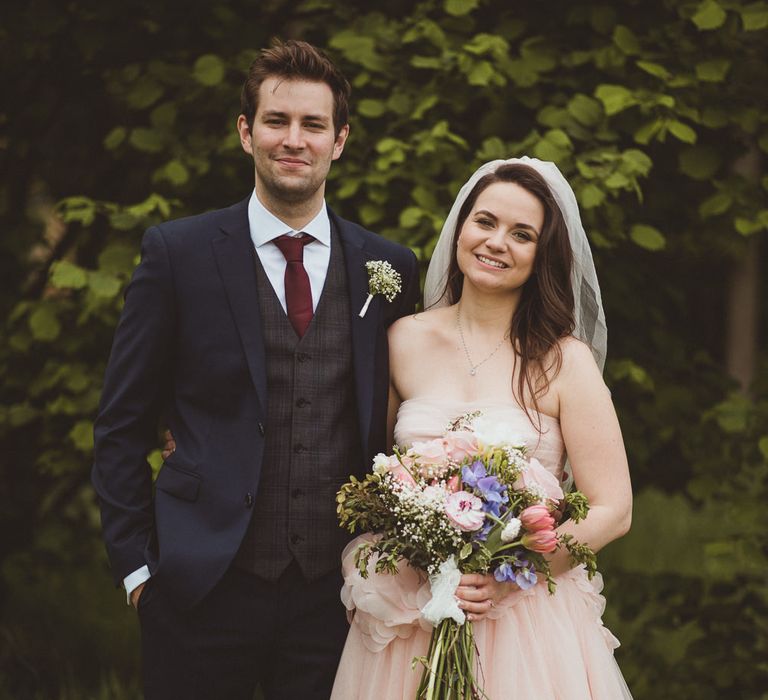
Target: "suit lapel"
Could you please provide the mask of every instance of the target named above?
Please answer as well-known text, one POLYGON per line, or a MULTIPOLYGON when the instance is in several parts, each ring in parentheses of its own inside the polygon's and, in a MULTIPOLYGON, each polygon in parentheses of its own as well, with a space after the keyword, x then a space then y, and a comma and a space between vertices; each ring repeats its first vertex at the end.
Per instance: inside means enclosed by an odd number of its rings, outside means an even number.
POLYGON ((248 220, 248 198, 229 209, 220 226, 223 235, 212 242, 215 259, 226 291, 230 307, 239 333, 249 369, 259 400, 263 415, 266 408, 266 377, 264 341, 258 301, 258 295, 254 265, 254 254, 248 220))
POLYGON ((379 319, 381 312, 380 299, 374 298, 364 317, 360 318, 359 313, 368 295, 368 275, 364 264, 374 257, 365 250, 364 240, 352 227, 329 211, 329 214, 337 229, 343 248, 349 288, 353 361, 360 432, 364 453, 367 452, 373 409, 377 344, 379 340, 379 319))

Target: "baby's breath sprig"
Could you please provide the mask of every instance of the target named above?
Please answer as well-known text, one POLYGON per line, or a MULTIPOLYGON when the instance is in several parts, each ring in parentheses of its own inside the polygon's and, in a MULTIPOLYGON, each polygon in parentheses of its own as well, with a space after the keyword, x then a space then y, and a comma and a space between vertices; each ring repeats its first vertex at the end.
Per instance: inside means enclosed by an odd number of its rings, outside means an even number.
POLYGON ((369 292, 363 307, 359 313, 359 317, 364 317, 373 298, 377 294, 383 295, 388 302, 392 302, 397 294, 401 292, 402 286, 402 279, 400 274, 393 268, 389 262, 380 260, 366 262, 366 269, 368 273, 369 281, 369 292))

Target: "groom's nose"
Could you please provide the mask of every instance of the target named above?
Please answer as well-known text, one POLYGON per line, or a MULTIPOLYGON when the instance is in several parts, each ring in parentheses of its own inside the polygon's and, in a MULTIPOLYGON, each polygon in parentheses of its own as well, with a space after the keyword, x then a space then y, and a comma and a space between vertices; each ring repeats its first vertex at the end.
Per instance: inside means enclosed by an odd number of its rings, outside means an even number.
POLYGON ((283 145, 287 148, 294 150, 302 148, 304 144, 301 124, 298 122, 290 122, 284 134, 283 145))

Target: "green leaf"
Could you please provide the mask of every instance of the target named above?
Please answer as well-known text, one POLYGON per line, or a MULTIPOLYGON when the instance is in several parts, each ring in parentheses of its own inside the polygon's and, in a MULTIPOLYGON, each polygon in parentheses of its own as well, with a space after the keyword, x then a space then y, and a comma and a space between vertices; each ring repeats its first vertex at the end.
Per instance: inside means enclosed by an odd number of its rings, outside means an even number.
POLYGON ((28 403, 26 403, 12 405, 8 411, 8 417, 7 419, 12 428, 21 427, 33 421, 41 413, 28 403))
POLYGON ((755 2, 738 10, 741 15, 743 26, 746 31, 754 31, 768 28, 768 5, 764 2, 755 2))
POLYGON ((407 207, 400 212, 400 225, 404 228, 414 228, 421 220, 424 215, 424 211, 419 207, 407 207))
POLYGON ((721 159, 719 152, 714 148, 706 146, 695 146, 681 149, 679 156, 679 167, 682 172, 693 179, 703 181, 711 179, 720 167, 721 159))
POLYGON ((714 59, 698 63, 695 68, 697 77, 702 81, 711 82, 722 82, 725 78, 731 65, 731 61, 726 59, 714 59))
POLYGON ((593 183, 589 183, 582 188, 579 193, 579 201, 583 209, 590 209, 601 205, 605 199, 605 192, 593 183))
POLYGON ((361 100, 358 104, 358 111, 362 116, 374 118, 379 117, 385 113, 386 109, 386 105, 382 100, 366 98, 361 100))
POLYGON ((203 85, 208 86, 216 85, 222 82, 225 74, 225 65, 221 58, 213 54, 207 54, 198 58, 195 63, 193 69, 193 75, 196 80, 203 85))
POLYGON ((638 129, 635 132, 633 136, 635 141, 643 145, 647 145, 662 129, 664 123, 661 119, 657 118, 646 123, 638 129))
POLYGON ((93 425, 90 421, 82 420, 77 422, 69 432, 70 439, 78 450, 85 453, 90 453, 93 449, 93 425))
POLYGON ((384 213, 383 208, 377 205, 366 203, 360 206, 359 211, 360 220, 364 226, 370 226, 380 221, 384 213))
POLYGON ((164 146, 164 138, 156 131, 151 129, 140 127, 132 129, 130 136, 130 143, 138 150, 146 152, 158 152, 162 150, 164 146))
POLYGON ((87 277, 84 269, 66 260, 55 261, 51 267, 50 278, 51 282, 55 287, 63 289, 80 289, 86 286, 87 282, 87 277))
POLYGON ((377 52, 376 42, 373 37, 361 35, 356 30, 345 29, 332 37, 329 43, 331 47, 340 50, 347 59, 371 71, 382 71, 386 66, 384 60, 377 52))
POLYGON ((627 27, 623 25, 617 25, 614 29, 612 37, 613 41, 624 54, 631 55, 640 53, 641 47, 636 35, 627 27))
POLYGON ((670 79, 672 75, 664 66, 650 61, 638 60, 635 64, 644 71, 665 81, 670 79))
POLYGON ((462 561, 468 558, 473 552, 473 548, 471 543, 465 543, 460 551, 459 556, 459 561, 462 561))
POLYGON ((166 164, 162 170, 163 175, 168 181, 177 186, 185 184, 189 179, 189 172, 183 163, 177 159, 174 159, 166 164))
POLYGON ((444 8, 447 13, 453 16, 457 16, 458 17, 467 15, 475 9, 479 5, 479 0, 444 0, 444 8))
POLYGON ((677 139, 686 143, 692 144, 696 142, 697 138, 696 132, 689 126, 677 120, 670 120, 667 124, 668 129, 677 139))
POLYGON ((743 217, 736 217, 734 220, 734 227, 738 233, 744 236, 750 235, 763 229, 764 225, 760 221, 747 219, 743 217))
POLYGON ((153 79, 149 77, 144 77, 134 84, 126 96, 126 100, 129 106, 135 109, 140 110, 147 108, 159 99, 163 93, 163 88, 153 79))
POLYGON ((61 325, 51 306, 45 305, 37 308, 28 319, 28 323, 33 336, 37 340, 48 342, 56 339, 59 335, 61 331, 61 325))
POLYGON ((706 199, 699 207, 699 214, 704 219, 725 213, 731 206, 733 202, 733 196, 726 191, 721 191, 706 199))
POLYGON ((153 126, 160 128, 169 128, 173 126, 176 120, 177 114, 177 106, 172 102, 166 102, 153 109, 150 115, 150 120, 153 126))
POLYGON ((633 105, 637 104, 637 100, 631 91, 624 86, 618 85, 603 84, 598 86, 595 92, 595 96, 602 102, 607 115, 612 116, 633 105))
POLYGON ((718 423, 723 430, 728 433, 743 433, 747 428, 748 421, 752 407, 752 403, 743 395, 739 393, 733 393, 726 400, 715 406, 712 412, 718 423))
POLYGON ((127 133, 126 129, 123 127, 115 127, 105 137, 103 141, 104 147, 108 150, 114 150, 122 144, 126 137, 127 133))
POLYGON ((567 106, 568 112, 583 125, 588 126, 593 126, 597 124, 602 117, 603 111, 601 103, 593 98, 582 94, 576 94, 569 102, 567 106))
POLYGON ((496 73, 492 65, 489 61, 483 60, 475 62, 467 75, 469 84, 477 86, 485 86, 491 83, 496 73))
POLYGON ((764 436, 759 440, 758 445, 760 451, 764 459, 768 461, 768 436, 764 436))
POLYGON ((695 13, 691 19, 699 30, 710 30, 719 28, 724 23, 727 15, 724 9, 714 0, 703 0, 699 5, 695 13))
POLYGON ((88 276, 88 284, 89 288, 97 297, 108 298, 113 298, 118 295, 121 287, 120 281, 114 276, 102 271, 93 271, 88 276))
POLYGON ((421 56, 417 55, 411 58, 410 62, 415 68, 438 69, 443 68, 443 60, 438 57, 421 56))
POLYGON ((635 224, 630 231, 630 238, 635 244, 649 251, 656 251, 664 249, 666 245, 666 241, 662 233, 652 226, 640 224, 635 224))
POLYGON ((625 189, 631 184, 631 180, 622 172, 617 171, 610 174, 604 181, 605 186, 611 189, 625 189))

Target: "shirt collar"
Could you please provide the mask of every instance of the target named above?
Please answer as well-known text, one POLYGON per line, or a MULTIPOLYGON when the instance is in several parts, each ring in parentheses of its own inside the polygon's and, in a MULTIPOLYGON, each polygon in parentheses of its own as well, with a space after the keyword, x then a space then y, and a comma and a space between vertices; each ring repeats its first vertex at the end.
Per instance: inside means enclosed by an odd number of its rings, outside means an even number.
MULTIPOLYGON (((251 236, 255 247, 259 247, 284 234, 298 233, 265 208, 258 198, 254 189, 251 195, 248 206, 248 217, 251 236)), ((325 245, 330 246, 330 222, 325 201, 318 213, 301 231, 310 235, 325 245)))

